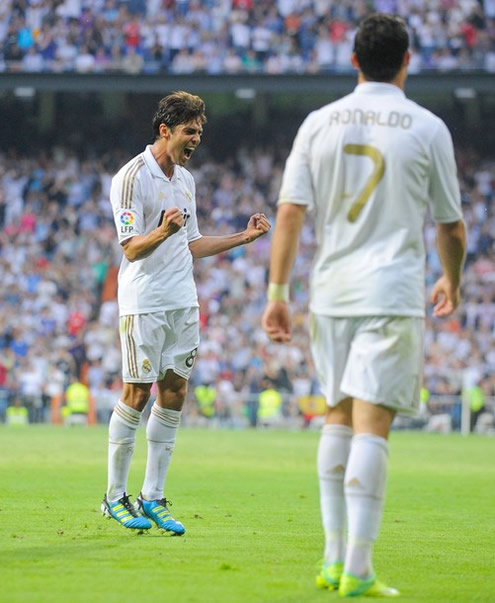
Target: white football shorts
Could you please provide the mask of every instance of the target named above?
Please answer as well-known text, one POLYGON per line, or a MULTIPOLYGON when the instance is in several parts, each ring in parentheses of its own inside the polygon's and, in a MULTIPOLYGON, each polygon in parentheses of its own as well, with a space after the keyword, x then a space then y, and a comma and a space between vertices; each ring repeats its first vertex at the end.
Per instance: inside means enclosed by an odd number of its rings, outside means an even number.
POLYGON ((185 309, 173 310, 144 314, 126 315, 120 317, 120 334, 122 353, 123 381, 127 383, 153 383, 164 378, 166 371, 170 369, 183 378, 189 379, 193 368, 200 340, 199 335, 199 309, 194 307, 185 309))
POLYGON ((310 314, 310 325, 312 354, 322 390, 330 407, 336 406, 343 398, 351 397, 392 408, 402 414, 415 415, 419 404, 423 367, 423 357, 424 319, 414 317, 359 317, 339 318, 322 315, 310 314))

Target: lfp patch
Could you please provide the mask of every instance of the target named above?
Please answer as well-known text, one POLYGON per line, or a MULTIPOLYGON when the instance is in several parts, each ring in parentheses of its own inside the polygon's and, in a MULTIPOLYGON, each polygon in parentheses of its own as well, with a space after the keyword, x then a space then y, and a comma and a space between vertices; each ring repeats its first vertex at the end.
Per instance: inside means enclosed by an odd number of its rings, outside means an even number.
POLYGON ((128 211, 123 211, 120 216, 121 230, 122 233, 131 233, 134 229, 133 222, 134 224, 134 215, 128 211))

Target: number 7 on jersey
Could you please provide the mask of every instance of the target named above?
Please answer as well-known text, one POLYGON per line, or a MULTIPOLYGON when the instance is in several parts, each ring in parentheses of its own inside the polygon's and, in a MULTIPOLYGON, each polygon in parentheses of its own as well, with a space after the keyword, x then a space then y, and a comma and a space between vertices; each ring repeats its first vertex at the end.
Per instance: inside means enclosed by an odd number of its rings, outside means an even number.
POLYGON ((373 170, 366 182, 363 188, 359 193, 355 201, 352 205, 347 215, 348 221, 352 222, 356 221, 364 206, 367 202, 383 176, 385 171, 385 161, 383 155, 377 148, 370 145, 354 144, 346 144, 344 147, 344 154, 369 157, 373 163, 373 170))

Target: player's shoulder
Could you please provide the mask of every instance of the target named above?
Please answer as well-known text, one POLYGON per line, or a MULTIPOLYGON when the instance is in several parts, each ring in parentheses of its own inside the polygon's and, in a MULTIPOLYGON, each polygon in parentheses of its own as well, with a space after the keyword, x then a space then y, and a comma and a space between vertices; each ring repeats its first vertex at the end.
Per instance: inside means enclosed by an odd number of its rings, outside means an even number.
POLYGON ((324 105, 317 109, 311 112, 308 116, 308 118, 312 116, 312 119, 316 120, 320 119, 324 119, 326 116, 342 106, 344 106, 351 97, 350 94, 342 97, 324 105))
POLYGON ((306 140, 310 139, 315 132, 318 131, 321 124, 324 119, 324 107, 321 107, 312 111, 305 117, 303 121, 299 127, 296 139, 297 141, 306 140))
POLYGON ((336 100, 326 104, 310 112, 305 119, 303 123, 303 126, 310 129, 313 127, 318 127, 319 124, 326 121, 329 115, 340 108, 346 105, 347 101, 351 96, 351 94, 342 97, 336 100))
POLYGON ((146 171, 141 168, 145 168, 145 164, 144 153, 139 153, 122 166, 116 173, 113 178, 114 181, 121 181, 125 179, 133 178, 134 179, 146 171))
POLYGON ((451 148, 453 144, 452 139, 452 135, 449 128, 442 118, 423 106, 407 98, 408 112, 414 117, 414 130, 429 147, 446 150, 451 148))
POLYGON ((406 97, 405 97, 403 101, 409 112, 412 113, 425 124, 429 127, 433 127, 440 128, 438 127, 446 128, 446 124, 439 116, 435 114, 430 110, 416 102, 406 97))

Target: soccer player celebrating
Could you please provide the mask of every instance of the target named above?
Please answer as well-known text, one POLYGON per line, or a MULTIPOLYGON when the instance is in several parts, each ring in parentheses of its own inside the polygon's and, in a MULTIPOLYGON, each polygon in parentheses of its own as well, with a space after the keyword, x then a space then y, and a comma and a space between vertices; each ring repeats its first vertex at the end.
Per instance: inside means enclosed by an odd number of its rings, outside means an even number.
POLYGON ((251 216, 244 232, 220 236, 203 236, 199 233, 196 212, 195 184, 191 174, 185 167, 200 142, 206 117, 203 99, 180 90, 160 100, 153 121, 154 142, 124 166, 113 178, 110 195, 118 236, 123 252, 118 281, 118 296, 123 367, 123 391, 109 422, 108 485, 102 504, 102 512, 128 529, 145 530, 152 527, 151 519, 160 529, 180 535, 185 532, 184 525, 170 514, 164 494, 164 485, 173 450, 189 379, 199 345, 199 314, 197 293, 193 275, 193 259, 214 255, 253 241, 269 231, 270 225, 264 213, 251 216), (146 428, 148 451, 144 483, 135 508, 127 493, 127 480, 141 414, 148 401, 153 383, 157 385, 157 394, 146 428))
POLYGON ((404 97, 404 87, 409 59, 407 28, 402 20, 392 15, 374 14, 362 21, 355 38, 352 63, 358 71, 358 85, 351 94, 310 114, 300 127, 284 171, 272 244, 268 301, 261 323, 272 341, 283 342, 291 338, 288 285, 306 209, 314 211, 317 247, 310 281, 310 317, 312 353, 328 406, 317 457, 322 518, 325 535, 324 559, 316 584, 327 589, 338 589, 340 596, 396 596, 400 593, 377 579, 372 566, 372 548, 379 532, 386 485, 389 429, 396 412, 413 414, 418 405, 421 380, 425 303, 423 221, 428 202, 437 227, 437 246, 444 274, 432 288, 433 315, 444 318, 457 308, 465 247, 465 235, 452 141, 448 129, 438 117, 404 97))

